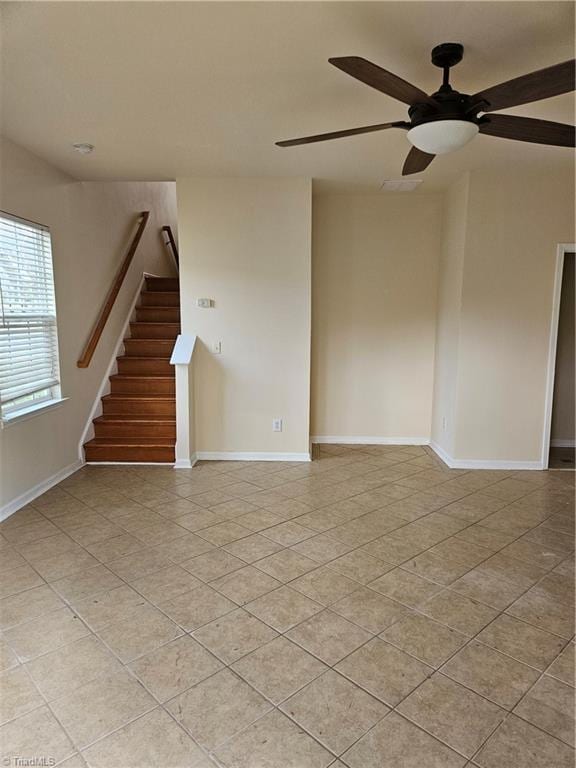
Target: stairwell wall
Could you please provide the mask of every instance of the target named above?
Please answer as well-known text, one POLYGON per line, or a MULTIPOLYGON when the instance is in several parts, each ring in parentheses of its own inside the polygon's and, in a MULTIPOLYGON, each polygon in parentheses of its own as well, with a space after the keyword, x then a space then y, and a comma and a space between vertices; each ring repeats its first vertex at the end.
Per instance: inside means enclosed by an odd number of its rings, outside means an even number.
POLYGON ((79 465, 78 445, 143 272, 166 276, 174 274, 174 267, 164 248, 159 227, 168 223, 176 233, 176 203, 175 184, 171 182, 79 182, 13 142, 3 139, 0 148, 1 177, 0 208, 5 211, 49 226, 51 230, 63 398, 68 398, 64 403, 0 430, 0 515, 10 513, 79 465), (136 214, 143 210, 152 211, 147 227, 90 366, 79 370, 76 364, 134 231, 136 214))
POLYGON ((181 313, 182 332, 199 337, 194 354, 191 396, 194 402, 194 449, 198 458, 303 460, 309 456, 310 351, 311 313, 311 180, 302 178, 177 178, 180 260, 181 313), (199 308, 197 298, 213 299, 212 308, 199 308), (272 431, 273 419, 283 419, 282 432, 272 431), (214 345, 221 343, 221 353, 214 353, 214 345))

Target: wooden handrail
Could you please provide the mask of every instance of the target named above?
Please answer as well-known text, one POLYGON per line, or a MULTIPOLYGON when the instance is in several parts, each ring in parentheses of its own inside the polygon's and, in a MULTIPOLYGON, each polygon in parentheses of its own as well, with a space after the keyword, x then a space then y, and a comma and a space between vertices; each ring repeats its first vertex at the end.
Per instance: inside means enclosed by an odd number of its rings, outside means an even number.
POLYGON ((144 211, 139 214, 140 221, 136 232, 127 251, 121 266, 116 276, 85 347, 81 357, 77 362, 78 368, 84 368, 88 367, 92 358, 107 321, 138 246, 147 223, 150 213, 149 211, 144 211))
POLYGON ((166 233, 168 240, 165 244, 171 248, 178 270, 179 270, 179 254, 177 246, 170 226, 163 226, 162 231, 166 233))

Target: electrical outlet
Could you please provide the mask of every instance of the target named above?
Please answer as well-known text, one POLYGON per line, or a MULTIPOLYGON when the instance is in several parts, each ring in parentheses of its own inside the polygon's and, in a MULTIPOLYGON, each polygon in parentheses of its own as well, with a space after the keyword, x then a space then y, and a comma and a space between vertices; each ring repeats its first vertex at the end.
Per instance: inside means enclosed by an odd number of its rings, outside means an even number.
POLYGON ((274 418, 272 422, 272 430, 275 432, 282 432, 282 426, 283 426, 281 418, 274 418))
POLYGON ((197 306, 201 308, 211 308, 215 305, 214 304, 213 300, 209 298, 198 298, 197 301, 197 306))
POLYGON ((445 415, 442 419, 442 425, 443 431, 446 431, 447 427, 447 419, 445 415))
POLYGON ((221 354, 222 345, 220 340, 216 342, 214 342, 212 346, 212 350, 214 354, 221 354))

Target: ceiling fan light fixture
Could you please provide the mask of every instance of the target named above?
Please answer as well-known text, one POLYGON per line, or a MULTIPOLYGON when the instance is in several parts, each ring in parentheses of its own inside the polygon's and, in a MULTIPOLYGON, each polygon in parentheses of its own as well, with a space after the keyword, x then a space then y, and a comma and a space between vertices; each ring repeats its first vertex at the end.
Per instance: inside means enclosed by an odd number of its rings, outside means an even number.
POLYGON ((407 137, 411 144, 425 153, 433 155, 445 154, 461 148, 473 139, 478 133, 479 129, 478 125, 469 121, 448 119, 450 120, 438 120, 420 124, 410 129, 407 133, 407 137))

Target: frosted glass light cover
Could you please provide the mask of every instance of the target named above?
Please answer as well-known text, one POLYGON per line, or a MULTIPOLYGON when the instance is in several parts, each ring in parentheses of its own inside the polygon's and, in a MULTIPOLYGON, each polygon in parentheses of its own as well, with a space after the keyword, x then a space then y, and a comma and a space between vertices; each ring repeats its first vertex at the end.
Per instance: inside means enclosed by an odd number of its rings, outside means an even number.
POLYGON ((477 135, 479 128, 475 123, 462 120, 438 120, 413 127, 407 133, 407 137, 411 144, 424 152, 435 155, 449 153, 462 147, 470 141, 477 135))

